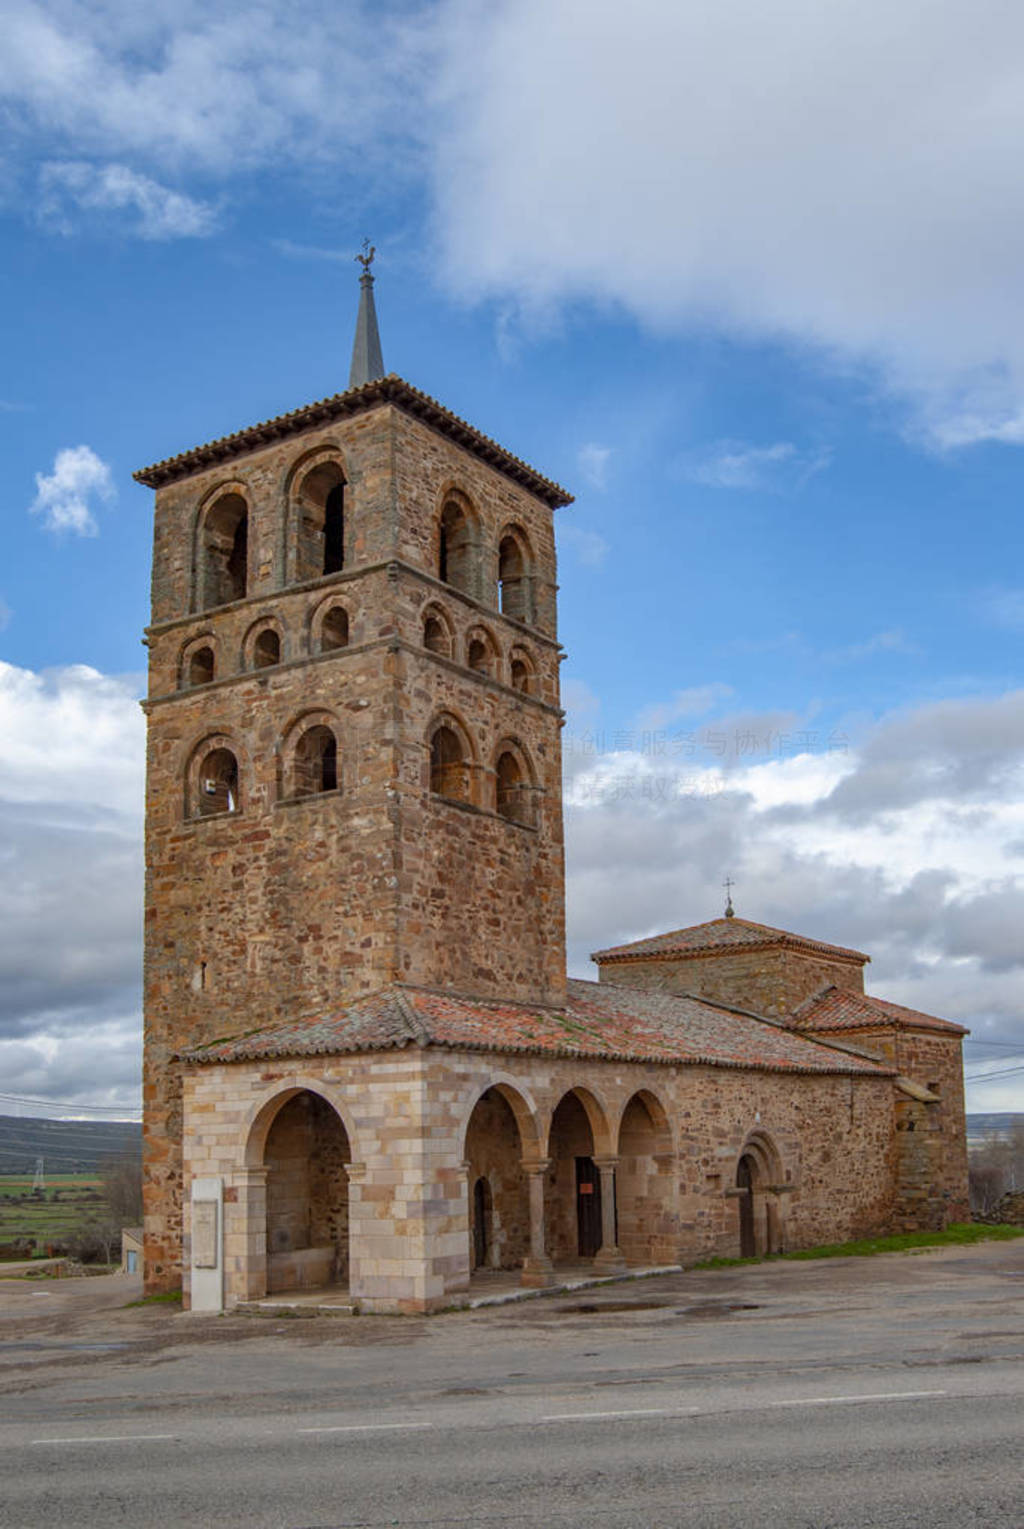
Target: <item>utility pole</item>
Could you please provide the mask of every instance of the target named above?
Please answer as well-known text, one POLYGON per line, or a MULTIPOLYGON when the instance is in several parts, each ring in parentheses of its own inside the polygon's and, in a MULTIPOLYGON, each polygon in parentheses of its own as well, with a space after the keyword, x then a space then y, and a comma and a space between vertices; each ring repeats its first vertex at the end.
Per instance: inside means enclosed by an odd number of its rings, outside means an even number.
POLYGON ((37 1156, 33 1185, 33 1191, 45 1191, 44 1172, 44 1158, 41 1156, 37 1156))

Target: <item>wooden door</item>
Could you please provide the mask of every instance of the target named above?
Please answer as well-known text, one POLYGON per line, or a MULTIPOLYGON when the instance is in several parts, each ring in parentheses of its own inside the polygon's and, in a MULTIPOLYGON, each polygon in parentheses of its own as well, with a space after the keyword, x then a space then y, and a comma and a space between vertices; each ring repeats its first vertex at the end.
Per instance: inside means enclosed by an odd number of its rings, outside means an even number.
POLYGON ((591 1156, 584 1156, 575 1158, 576 1169, 578 1252, 580 1257, 594 1257, 602 1245, 601 1189, 599 1172, 591 1156))
POLYGON ((485 1178, 481 1176, 476 1181, 474 1186, 473 1229, 474 1269, 481 1269, 487 1267, 490 1242, 491 1197, 489 1184, 485 1178))
POLYGON ((750 1160, 744 1155, 739 1162, 737 1172, 737 1187, 741 1192, 739 1199, 740 1229, 740 1257, 753 1257, 756 1252, 756 1245, 753 1194, 753 1179, 750 1160))

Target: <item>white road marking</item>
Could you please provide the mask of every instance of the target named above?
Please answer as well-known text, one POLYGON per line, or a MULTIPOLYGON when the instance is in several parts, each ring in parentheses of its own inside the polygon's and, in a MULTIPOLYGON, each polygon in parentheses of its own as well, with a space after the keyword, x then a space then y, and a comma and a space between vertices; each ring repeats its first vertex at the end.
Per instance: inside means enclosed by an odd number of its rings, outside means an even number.
POLYGON ((655 1409, 639 1409, 548 1415, 541 1417, 543 1423, 567 1421, 573 1422, 636 1417, 694 1415, 698 1412, 697 1408, 659 1408, 655 1409))
POLYGON ((303 1428, 296 1431, 301 1434, 355 1433, 388 1430, 420 1430, 429 1428, 433 1425, 426 1423, 372 1423, 359 1425, 338 1425, 303 1428))
POLYGON ((849 1404, 865 1402, 891 1401, 945 1396, 949 1393, 944 1390, 930 1390, 926 1391, 911 1391, 899 1393, 881 1393, 820 1397, 775 1401, 767 1404, 772 1407, 786 1407, 824 1405, 849 1404))
POLYGON ((168 1434, 142 1436, 138 1435, 124 1436, 81 1436, 62 1438, 34 1439, 30 1441, 32 1445, 42 1446, 55 1445, 100 1444, 131 1442, 171 1441, 177 1439, 178 1435, 168 1434))

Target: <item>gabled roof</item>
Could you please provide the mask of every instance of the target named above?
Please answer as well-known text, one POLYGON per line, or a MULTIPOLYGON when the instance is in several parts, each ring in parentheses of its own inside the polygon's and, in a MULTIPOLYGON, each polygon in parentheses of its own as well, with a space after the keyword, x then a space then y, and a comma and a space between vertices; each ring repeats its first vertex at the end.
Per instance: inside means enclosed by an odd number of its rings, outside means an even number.
POLYGON ((781 1026, 691 997, 660 994, 576 980, 569 982, 567 1006, 557 1009, 520 1003, 474 999, 437 990, 397 985, 357 1000, 328 1016, 311 1016, 184 1052, 181 1059, 198 1064, 229 1063, 267 1058, 369 1052, 415 1046, 461 1050, 565 1056, 610 1061, 638 1061, 802 1073, 892 1076, 892 1069, 867 1058, 811 1040, 781 1026))
POLYGON ((799 1029, 825 1032, 850 1031, 887 1027, 935 1030, 959 1037, 970 1032, 958 1024, 875 997, 839 989, 833 986, 813 995, 794 1011, 789 1022, 799 1029))
POLYGON ((686 957, 739 949, 789 948, 861 963, 871 960, 868 956, 853 949, 837 946, 732 916, 721 918, 595 952, 591 958, 599 963, 627 961, 653 957, 686 957))
POLYGON ((573 496, 434 400, 393 373, 383 377, 190 450, 135 472, 134 479, 154 489, 249 453, 277 441, 389 403, 425 423, 554 508, 571 503, 573 496))

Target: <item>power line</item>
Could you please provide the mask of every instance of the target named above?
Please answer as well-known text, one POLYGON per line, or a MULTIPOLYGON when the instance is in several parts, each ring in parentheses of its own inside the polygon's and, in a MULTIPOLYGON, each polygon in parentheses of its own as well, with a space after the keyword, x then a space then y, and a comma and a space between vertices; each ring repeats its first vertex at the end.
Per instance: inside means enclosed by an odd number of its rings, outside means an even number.
POLYGON ((141 1107, 123 1107, 111 1104, 105 1105, 93 1105, 22 1096, 0 1092, 0 1101, 22 1104, 44 1105, 51 1108, 107 1114, 120 1109, 122 1115, 141 1115, 141 1107))

